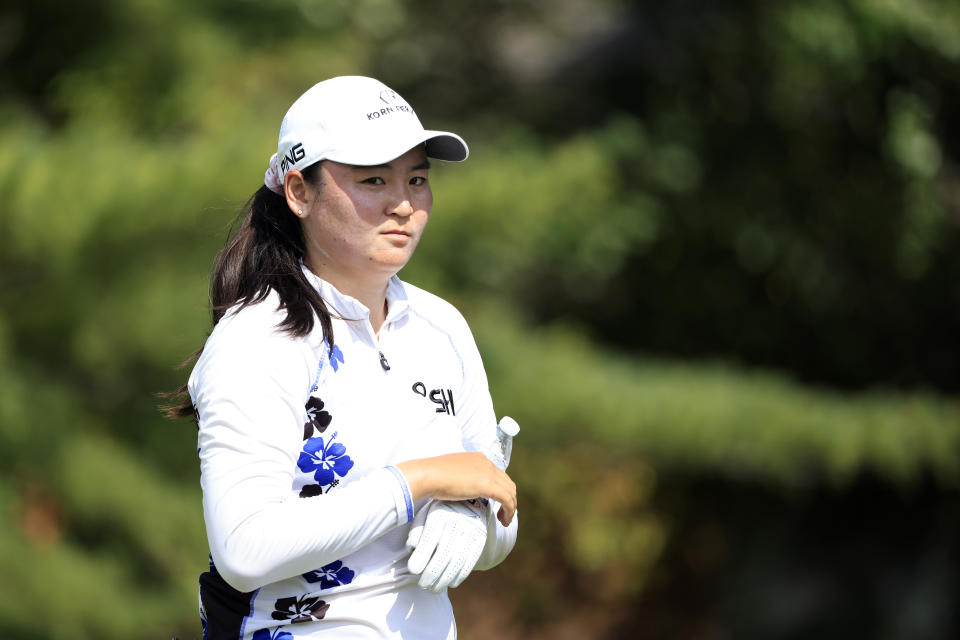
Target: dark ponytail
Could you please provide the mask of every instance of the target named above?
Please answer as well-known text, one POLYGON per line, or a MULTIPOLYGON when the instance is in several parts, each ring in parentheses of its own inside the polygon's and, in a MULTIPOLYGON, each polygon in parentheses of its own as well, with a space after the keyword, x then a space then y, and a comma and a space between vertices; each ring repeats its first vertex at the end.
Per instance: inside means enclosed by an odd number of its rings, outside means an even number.
MULTIPOLYGON (((321 297, 303 274, 301 262, 305 254, 305 243, 299 219, 289 210, 285 198, 262 185, 239 212, 240 226, 217 257, 211 279, 212 322, 215 327, 227 311, 238 304, 240 308, 263 301, 272 290, 277 292, 286 315, 278 327, 295 337, 305 336, 313 330, 315 319, 319 320, 328 349, 333 350, 333 333, 330 313, 321 297)), ((164 414, 173 419, 193 416, 193 409, 186 385, 182 385, 176 392, 159 394, 173 403, 160 407, 164 414)), ((316 185, 319 163, 302 170, 305 180, 316 185)), ((201 349, 184 364, 199 356, 201 349)))

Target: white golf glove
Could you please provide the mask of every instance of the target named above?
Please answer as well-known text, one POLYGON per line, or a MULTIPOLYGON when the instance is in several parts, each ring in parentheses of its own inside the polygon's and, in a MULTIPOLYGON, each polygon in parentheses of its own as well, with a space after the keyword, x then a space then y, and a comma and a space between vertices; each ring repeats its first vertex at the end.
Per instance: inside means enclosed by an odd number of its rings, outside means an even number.
MULTIPOLYGON (((458 587, 469 575, 482 555, 488 539, 488 519, 493 516, 486 500, 475 499, 467 501, 431 501, 416 515, 406 542, 407 547, 414 549, 408 561, 408 569, 415 574, 420 574, 419 587, 438 593, 445 589, 458 587)), ((511 418, 505 415, 497 427, 497 447, 486 455, 502 470, 509 465, 512 449, 512 440, 519 430, 519 425, 511 418)), ((496 522, 491 524, 496 531, 496 522)))
POLYGON ((406 542, 407 546, 414 549, 408 561, 408 569, 415 574, 420 574, 419 587, 438 594, 447 588, 455 588, 463 582, 474 568, 484 549, 487 539, 487 505, 480 500, 462 501, 447 501, 433 500, 422 508, 415 518, 406 542))

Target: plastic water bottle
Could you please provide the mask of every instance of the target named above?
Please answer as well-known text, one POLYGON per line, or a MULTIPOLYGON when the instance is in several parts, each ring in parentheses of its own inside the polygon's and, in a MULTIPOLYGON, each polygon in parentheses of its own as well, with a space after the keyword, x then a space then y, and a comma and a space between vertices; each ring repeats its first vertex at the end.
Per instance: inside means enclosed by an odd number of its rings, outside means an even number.
POLYGON ((504 416, 500 421, 497 427, 497 436, 500 447, 503 464, 502 468, 505 470, 509 464, 512 451, 512 441, 519 431, 519 425, 514 419, 508 416, 504 416))

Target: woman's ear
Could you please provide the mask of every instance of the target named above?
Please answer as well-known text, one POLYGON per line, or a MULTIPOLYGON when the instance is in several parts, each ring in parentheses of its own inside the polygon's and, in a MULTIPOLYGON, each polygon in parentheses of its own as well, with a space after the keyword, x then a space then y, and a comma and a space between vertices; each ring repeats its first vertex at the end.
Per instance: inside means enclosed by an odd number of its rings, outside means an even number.
POLYGON ((302 173, 296 169, 292 169, 285 175, 283 186, 285 198, 289 208, 297 217, 302 218, 306 215, 308 200, 308 185, 302 173))

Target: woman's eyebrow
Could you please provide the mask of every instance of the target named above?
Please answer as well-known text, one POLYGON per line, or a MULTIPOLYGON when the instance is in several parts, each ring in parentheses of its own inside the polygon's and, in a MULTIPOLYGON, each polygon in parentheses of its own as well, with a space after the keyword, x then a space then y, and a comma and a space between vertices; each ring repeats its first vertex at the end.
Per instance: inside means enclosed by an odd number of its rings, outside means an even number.
MULTIPOLYGON (((355 169, 362 171, 375 170, 379 169, 386 170, 392 169, 393 167, 392 163, 383 163, 385 164, 371 165, 355 165, 355 169)), ((411 171, 426 170, 430 170, 430 163, 428 159, 408 169, 411 171)))

